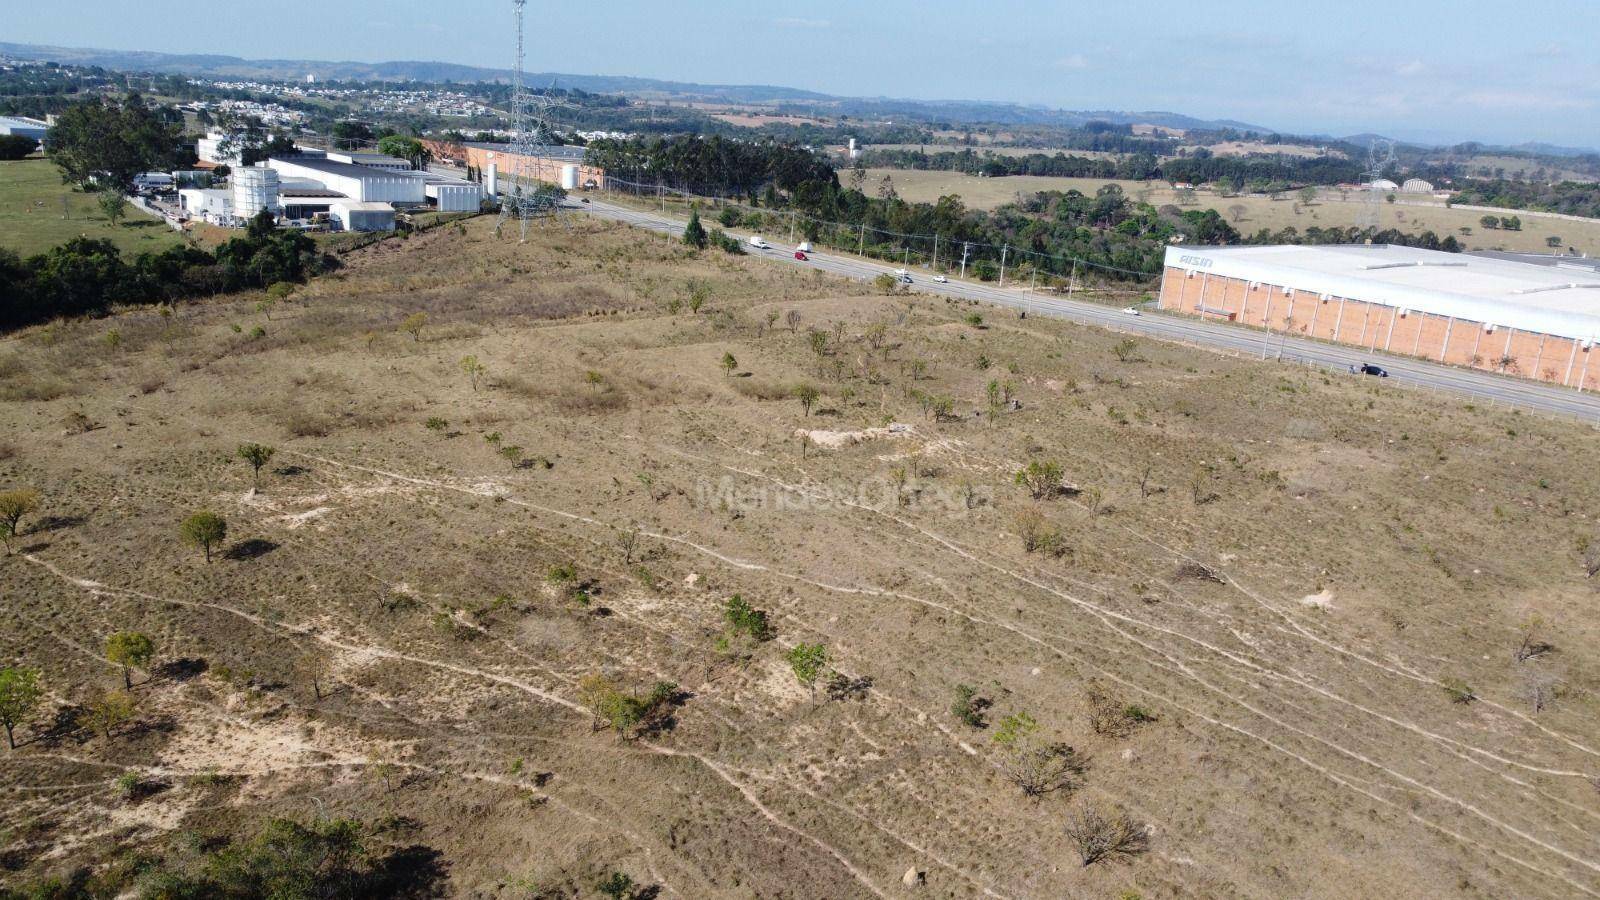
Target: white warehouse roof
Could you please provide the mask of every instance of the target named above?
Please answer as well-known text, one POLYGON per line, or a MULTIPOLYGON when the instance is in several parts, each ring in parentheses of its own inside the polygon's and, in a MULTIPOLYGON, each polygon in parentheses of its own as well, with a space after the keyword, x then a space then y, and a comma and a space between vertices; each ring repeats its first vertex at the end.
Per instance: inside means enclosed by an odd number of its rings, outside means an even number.
POLYGON ((1291 245, 1235 247, 1170 247, 1166 252, 1167 267, 1412 310, 1581 340, 1600 339, 1600 273, 1582 266, 1552 266, 1390 245, 1291 245))

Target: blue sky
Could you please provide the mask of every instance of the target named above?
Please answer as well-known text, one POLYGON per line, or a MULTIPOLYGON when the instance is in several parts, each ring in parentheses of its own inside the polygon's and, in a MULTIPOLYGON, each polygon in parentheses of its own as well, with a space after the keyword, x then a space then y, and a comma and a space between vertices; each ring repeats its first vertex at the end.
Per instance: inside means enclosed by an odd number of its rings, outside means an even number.
MULTIPOLYGON (((703 82, 770 83, 856 96, 1004 100, 1075 109, 1160 109, 1207 117, 1239 119, 1289 131, 1347 134, 1374 130, 1413 140, 1543 141, 1578 146, 1600 146, 1600 58, 1591 43, 1600 21, 1597 1, 1521 4, 1475 0, 1374 3, 1223 2, 1064 3, 1041 0, 891 0, 811 4, 754 0, 533 2, 529 16, 548 38, 532 45, 528 66, 534 70, 631 75, 703 82)), ((342 0, 247 7, 198 7, 190 0, 78 0, 69 4, 18 3, 6 12, 4 41, 273 58, 349 60, 429 59, 485 65, 509 65, 510 43, 495 27, 510 21, 510 0, 342 0), (242 28, 232 10, 249 8, 255 21, 242 28)))

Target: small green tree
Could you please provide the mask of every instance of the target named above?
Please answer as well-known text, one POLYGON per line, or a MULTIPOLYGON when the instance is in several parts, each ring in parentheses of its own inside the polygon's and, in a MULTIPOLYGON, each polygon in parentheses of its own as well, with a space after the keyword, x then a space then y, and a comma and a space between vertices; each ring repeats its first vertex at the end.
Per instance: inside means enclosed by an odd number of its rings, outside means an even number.
POLYGON ((683 242, 697 250, 704 250, 708 243, 708 235, 699 217, 698 206, 693 206, 691 210, 691 215, 683 234, 683 242))
POLYGON ((37 508, 40 496, 38 491, 31 488, 23 488, 0 493, 0 532, 9 553, 14 538, 22 534, 21 520, 37 508))
POLYGON ((424 312, 417 312, 406 317, 398 327, 399 331, 410 334, 415 341, 419 341, 423 328, 428 324, 428 315, 424 312))
POLYGON ((954 696, 950 710, 957 719, 972 728, 982 729, 985 725, 982 715, 983 702, 978 696, 978 688, 965 684, 957 684, 953 690, 954 696))
POLYGON ((117 225, 126 216, 127 197, 120 188, 109 188, 98 192, 97 203, 102 213, 110 224, 117 225))
POLYGON ((459 365, 461 369, 468 377, 473 391, 477 391, 480 378, 486 373, 486 366, 474 355, 467 355, 460 360, 459 365))
POLYGON ((87 722, 92 729, 101 732, 109 741, 115 729, 133 718, 137 707, 132 695, 122 690, 102 692, 90 700, 87 706, 87 722))
POLYGON ((731 352, 725 352, 720 362, 721 367, 725 373, 725 377, 730 375, 736 370, 738 363, 736 359, 731 352))
POLYGON ((882 272, 873 279, 873 284, 876 289, 882 293, 889 295, 896 293, 899 287, 900 283, 899 279, 891 273, 887 272, 882 272))
POLYGON ((275 454, 275 448, 257 443, 247 443, 239 446, 237 450, 237 456, 251 465, 253 472, 253 485, 259 489, 259 472, 272 458, 275 454))
POLYGON ((800 384, 793 389, 793 396, 801 403, 805 415, 809 416, 812 407, 821 395, 818 389, 809 384, 800 384))
POLYGON ((203 548, 207 563, 211 562, 213 547, 218 545, 225 539, 227 532, 227 523, 221 516, 209 511, 198 511, 187 518, 180 524, 180 535, 186 544, 203 548))
POLYGON ((626 874, 621 872, 614 872, 597 884, 597 891, 613 900, 628 900, 634 896, 634 880, 626 874))
POLYGON ((1015 474, 1015 483, 1026 488, 1034 499, 1043 499, 1054 495, 1060 488, 1063 476, 1062 467, 1057 462, 1033 460, 1015 474))
POLYGON ((108 637, 105 646, 105 657, 111 662, 121 667, 124 678, 125 688, 132 689, 132 668, 143 668, 154 658, 155 646, 151 638, 141 632, 118 632, 108 637))
POLYGON ((735 634, 745 634, 755 641, 759 642, 768 640, 771 636, 771 629, 766 612, 754 607, 739 594, 735 594, 728 600, 724 609, 724 617, 729 631, 735 634))
POLYGON ((14 728, 32 714, 42 697, 38 670, 21 667, 0 668, 0 725, 5 729, 9 748, 15 750, 14 728))
POLYGON ((815 706, 815 687, 819 678, 828 665, 830 657, 827 648, 821 643, 808 644, 800 643, 790 650, 785 657, 800 684, 810 689, 811 705, 815 706))

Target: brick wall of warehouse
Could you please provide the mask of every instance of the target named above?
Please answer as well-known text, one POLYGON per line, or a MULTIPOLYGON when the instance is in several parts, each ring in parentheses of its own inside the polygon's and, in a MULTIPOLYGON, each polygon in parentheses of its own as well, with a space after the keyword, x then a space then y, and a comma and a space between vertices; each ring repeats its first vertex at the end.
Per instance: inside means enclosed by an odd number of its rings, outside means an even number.
POLYGON ((1409 310, 1379 303, 1297 290, 1293 286, 1258 283, 1175 267, 1165 268, 1159 301, 1162 309, 1299 336, 1493 372, 1516 375, 1589 390, 1600 389, 1600 361, 1591 367, 1590 356, 1600 355, 1600 349, 1586 349, 1575 339, 1499 326, 1489 330, 1484 323, 1409 310))

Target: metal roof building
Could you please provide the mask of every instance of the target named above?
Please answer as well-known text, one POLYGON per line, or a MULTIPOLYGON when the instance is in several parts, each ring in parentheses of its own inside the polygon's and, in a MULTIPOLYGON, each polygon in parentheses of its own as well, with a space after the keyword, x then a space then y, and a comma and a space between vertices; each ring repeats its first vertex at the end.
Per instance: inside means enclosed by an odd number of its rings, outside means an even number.
POLYGON ((1538 264, 1500 257, 1456 254, 1390 245, 1175 247, 1167 249, 1160 304, 1162 308, 1366 347, 1589 387, 1600 386, 1600 365, 1589 379, 1586 366, 1589 348, 1600 338, 1600 272, 1585 259, 1538 264), (1581 359, 1582 370, 1568 370, 1581 359))
POLYGON ((271 157, 267 164, 288 179, 303 179, 317 182, 328 188, 360 202, 426 203, 425 182, 416 173, 385 170, 320 158, 301 156, 271 157))
POLYGON ((24 136, 43 141, 50 127, 46 122, 32 118, 11 116, 0 116, 0 134, 24 136))

